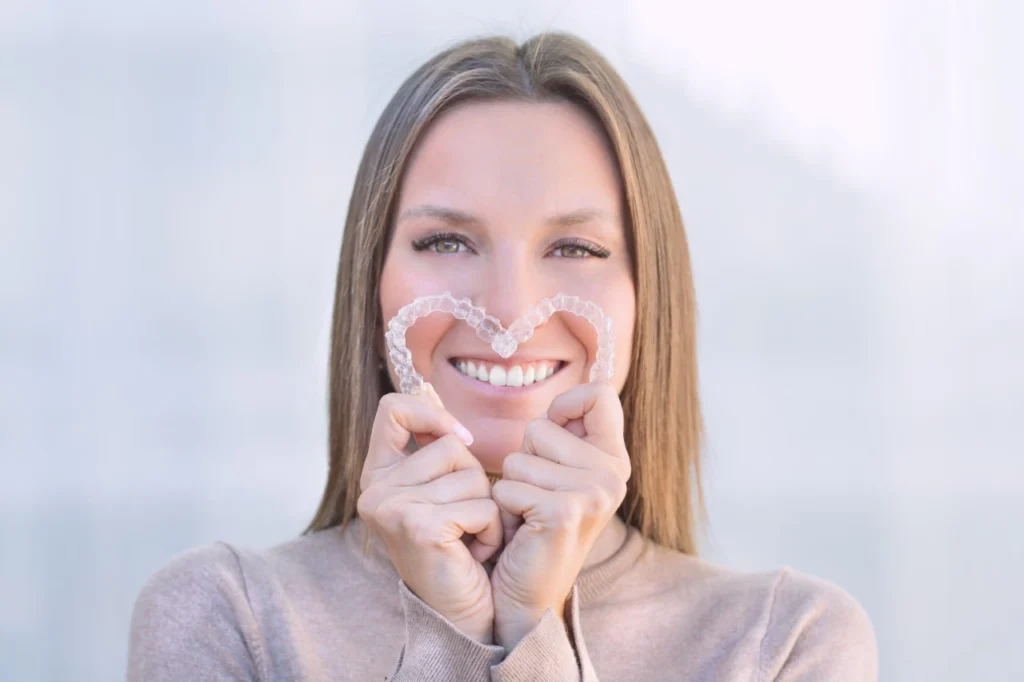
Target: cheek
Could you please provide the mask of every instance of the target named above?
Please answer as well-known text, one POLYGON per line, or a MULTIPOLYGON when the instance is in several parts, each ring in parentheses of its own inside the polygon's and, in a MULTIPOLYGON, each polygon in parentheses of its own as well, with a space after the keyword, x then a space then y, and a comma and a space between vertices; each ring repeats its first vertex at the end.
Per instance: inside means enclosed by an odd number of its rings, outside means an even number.
MULTIPOLYGON (((421 296, 432 295, 451 288, 446 282, 438 281, 415 270, 410 263, 402 263, 402 258, 388 257, 382 271, 379 294, 383 329, 401 308, 421 296)), ((418 320, 406 332, 406 346, 412 354, 414 369, 428 381, 435 374, 430 368, 434 351, 455 319, 450 316, 433 314, 418 320)), ((392 364, 388 361, 388 368, 393 382, 397 381, 392 364)))
POLYGON ((385 261, 381 276, 379 294, 382 313, 382 318, 385 323, 398 313, 399 309, 418 296, 424 293, 417 293, 423 286, 422 279, 409 275, 408 268, 403 268, 397 257, 392 253, 385 261))
MULTIPOLYGON (((631 281, 616 287, 610 287, 577 294, 581 299, 591 301, 600 306, 605 315, 612 319, 615 340, 614 344, 615 364, 613 383, 623 384, 628 371, 635 320, 635 296, 631 281)), ((562 318, 573 334, 580 340, 585 348, 588 362, 593 362, 598 349, 596 330, 588 321, 581 317, 565 314, 562 318)))
POLYGON ((632 344, 636 320, 635 311, 635 299, 633 290, 630 288, 628 297, 621 301, 619 314, 615 321, 615 375, 612 380, 620 392, 629 373, 632 353, 632 344))
POLYGON ((636 309, 635 292, 630 279, 628 282, 609 290, 605 298, 607 305, 604 309, 605 314, 611 316, 613 322, 614 340, 614 374, 611 382, 621 391, 629 374, 632 351, 632 343, 636 319, 636 309))
POLYGON ((434 353, 443 338, 457 320, 449 314, 433 313, 425 317, 421 318, 406 331, 406 346, 412 355, 414 369, 427 381, 431 381, 435 374, 434 361, 443 361, 445 358, 434 358, 434 353))
POLYGON ((383 320, 385 324, 404 306, 419 297, 439 294, 447 290, 454 293, 474 291, 473 286, 478 277, 478 269, 468 266, 462 258, 458 263, 449 262, 443 257, 433 257, 415 253, 410 250, 400 250, 388 254, 381 273, 379 296, 383 320))

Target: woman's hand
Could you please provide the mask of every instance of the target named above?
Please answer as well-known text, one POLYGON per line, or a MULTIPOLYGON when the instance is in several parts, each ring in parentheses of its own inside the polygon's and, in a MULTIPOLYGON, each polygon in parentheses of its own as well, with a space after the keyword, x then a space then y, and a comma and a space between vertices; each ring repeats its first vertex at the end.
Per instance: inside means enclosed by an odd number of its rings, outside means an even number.
POLYGON ((381 398, 373 425, 367 457, 362 470, 358 513, 375 535, 381 538, 393 564, 409 589, 468 636, 483 644, 493 644, 493 605, 490 582, 482 563, 495 553, 501 544, 502 530, 498 509, 491 497, 491 486, 483 468, 456 433, 460 431, 471 444, 471 436, 444 408, 434 389, 427 384, 426 392, 414 396, 392 393, 381 398), (411 455, 404 452, 411 434, 421 447, 411 455), (475 535, 471 542, 463 541, 465 535, 475 535))
POLYGON ((573 585, 593 545, 624 499, 631 468, 625 445, 622 406, 614 386, 608 382, 594 382, 578 386, 556 397, 544 418, 529 422, 521 451, 508 455, 503 464, 503 478, 493 486, 492 495, 500 510, 507 544, 490 578, 495 609, 495 641, 510 651, 539 621, 548 607, 564 622, 564 607, 573 585))

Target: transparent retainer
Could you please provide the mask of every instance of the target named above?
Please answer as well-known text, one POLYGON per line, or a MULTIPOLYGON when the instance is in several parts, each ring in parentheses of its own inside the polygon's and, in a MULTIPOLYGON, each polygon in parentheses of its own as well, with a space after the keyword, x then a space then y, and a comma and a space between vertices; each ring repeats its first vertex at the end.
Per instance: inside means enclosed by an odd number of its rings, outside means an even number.
POLYGON ((569 312, 587 319, 598 332, 598 350, 596 360, 590 371, 589 381, 610 380, 613 372, 614 356, 614 337, 611 320, 595 303, 560 293, 550 298, 546 298, 516 321, 506 331, 497 318, 487 314, 483 308, 474 306, 468 298, 455 299, 449 291, 442 294, 419 297, 403 307, 389 322, 386 337, 390 359, 400 380, 399 392, 406 394, 417 394, 423 385, 423 378, 413 368, 411 352, 406 348, 405 333, 417 320, 434 312, 446 313, 466 322, 475 329, 478 337, 489 343, 494 351, 503 358, 509 358, 519 346, 532 336, 535 328, 545 323, 556 312, 569 312))

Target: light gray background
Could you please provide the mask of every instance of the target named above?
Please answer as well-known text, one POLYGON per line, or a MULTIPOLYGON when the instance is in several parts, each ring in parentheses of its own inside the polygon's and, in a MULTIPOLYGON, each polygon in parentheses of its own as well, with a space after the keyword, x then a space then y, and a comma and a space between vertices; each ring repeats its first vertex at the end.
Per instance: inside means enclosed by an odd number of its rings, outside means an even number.
POLYGON ((458 38, 495 31, 521 38, 550 27, 573 30, 596 44, 621 69, 651 121, 673 174, 691 242, 699 298, 701 382, 709 430, 708 483, 712 529, 706 557, 744 570, 788 565, 839 583, 865 605, 876 625, 885 680, 1024 679, 1024 540, 1024 438, 1024 299, 1023 13, 1019 2, 892 0, 849 2, 358 2, 58 2, 7 0, 0 5, 0 519, 0 680, 108 680, 123 677, 130 610, 143 581, 176 552, 218 539, 263 548, 295 536, 314 512, 325 476, 325 387, 330 307, 343 218, 356 164, 373 122, 399 83, 421 60, 458 38))

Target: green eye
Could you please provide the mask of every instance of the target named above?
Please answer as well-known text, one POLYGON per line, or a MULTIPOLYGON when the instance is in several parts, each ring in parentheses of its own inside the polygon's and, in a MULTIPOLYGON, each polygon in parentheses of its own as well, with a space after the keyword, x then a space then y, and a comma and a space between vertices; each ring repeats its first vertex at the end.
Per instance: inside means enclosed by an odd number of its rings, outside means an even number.
MULTIPOLYGON (((430 235, 426 237, 412 242, 412 248, 417 251, 429 250, 442 255, 456 255, 463 252, 459 246, 464 246, 466 252, 476 253, 464 237, 456 233, 444 232, 430 235)), ((580 260, 592 258, 608 258, 611 252, 606 249, 579 238, 569 238, 557 243, 549 254, 563 259, 580 260)))
POLYGON ((437 233, 415 241, 412 244, 414 251, 429 250, 442 255, 455 255, 460 253, 460 245, 465 246, 467 251, 472 251, 464 238, 457 234, 453 233, 437 233))
POLYGON ((571 259, 606 258, 611 254, 608 250, 577 238, 571 238, 558 243, 552 253, 556 254, 561 251, 561 258, 571 259))
POLYGON ((569 245, 558 248, 557 251, 562 251, 563 255, 568 258, 585 258, 589 253, 581 247, 573 245, 569 245))

